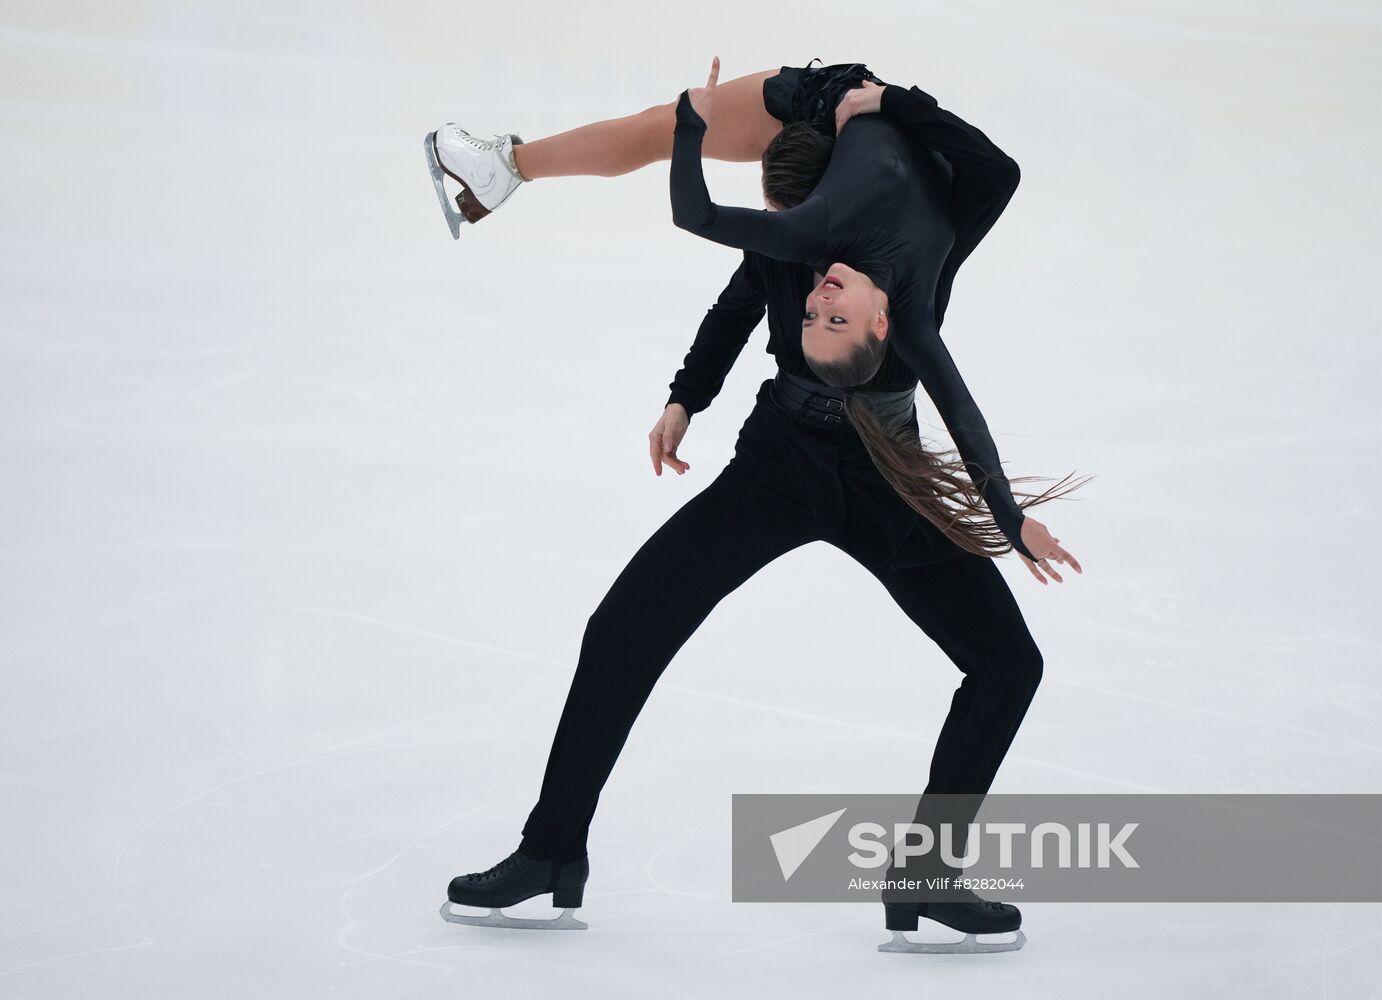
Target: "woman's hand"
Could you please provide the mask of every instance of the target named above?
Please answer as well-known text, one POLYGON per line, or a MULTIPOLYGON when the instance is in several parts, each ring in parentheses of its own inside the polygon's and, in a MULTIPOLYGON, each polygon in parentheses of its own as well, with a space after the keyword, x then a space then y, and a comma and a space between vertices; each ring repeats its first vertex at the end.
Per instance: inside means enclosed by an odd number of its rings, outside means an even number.
POLYGON ((679 403, 673 403, 666 406, 662 416, 649 434, 649 448, 655 474, 661 476, 663 463, 675 470, 680 476, 691 468, 688 463, 682 462, 675 453, 689 426, 689 416, 685 408, 679 403))
POLYGON ((711 71, 706 86, 702 88, 689 88, 688 93, 693 108, 700 116, 706 124, 707 128, 711 125, 714 113, 716 89, 720 65, 718 55, 712 59, 711 71))
POLYGON ((1082 568, 1076 559, 1059 545, 1059 538, 1053 538, 1045 525, 1029 516, 1024 518, 1021 530, 1021 539, 1025 547, 1039 558, 1037 563, 1018 552, 1023 561, 1036 578, 1045 586, 1048 582, 1043 572, 1059 583, 1063 582, 1062 577, 1051 567, 1050 560, 1063 563, 1071 567, 1078 573, 1082 574, 1082 568))
POLYGON ((846 91, 836 108, 836 131, 838 135, 848 120, 856 114, 877 113, 881 110, 881 100, 884 86, 866 80, 861 82, 861 86, 846 91))

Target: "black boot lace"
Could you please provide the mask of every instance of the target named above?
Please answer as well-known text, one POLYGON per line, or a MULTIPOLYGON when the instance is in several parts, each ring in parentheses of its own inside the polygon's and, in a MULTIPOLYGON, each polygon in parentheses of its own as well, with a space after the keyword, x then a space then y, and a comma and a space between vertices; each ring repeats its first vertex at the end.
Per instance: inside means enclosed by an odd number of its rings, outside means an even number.
POLYGON ((528 860, 521 852, 516 851, 494 866, 484 872, 467 874, 466 879, 473 883, 481 883, 490 882, 503 877, 525 865, 528 860))

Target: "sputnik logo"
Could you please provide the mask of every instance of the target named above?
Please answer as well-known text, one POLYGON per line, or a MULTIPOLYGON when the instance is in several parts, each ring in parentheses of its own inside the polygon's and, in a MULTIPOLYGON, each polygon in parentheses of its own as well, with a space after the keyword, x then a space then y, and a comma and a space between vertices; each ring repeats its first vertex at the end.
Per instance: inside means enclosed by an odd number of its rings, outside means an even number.
POLYGON ((769 836, 784 880, 788 881, 834 826, 847 809, 843 808, 832 813, 826 814, 769 836))

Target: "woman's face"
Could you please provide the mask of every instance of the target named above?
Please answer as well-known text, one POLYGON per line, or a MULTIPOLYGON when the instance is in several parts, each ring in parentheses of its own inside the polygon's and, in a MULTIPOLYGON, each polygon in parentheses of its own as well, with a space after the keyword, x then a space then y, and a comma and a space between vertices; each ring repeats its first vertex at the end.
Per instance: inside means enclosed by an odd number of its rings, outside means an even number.
MULTIPOLYGON (((841 359, 878 325, 881 309, 880 292, 870 278, 842 263, 833 263, 825 276, 816 275, 817 283, 807 298, 802 328, 802 347, 807 358, 829 363, 841 359)), ((880 327, 877 332, 886 337, 886 327, 880 327)))

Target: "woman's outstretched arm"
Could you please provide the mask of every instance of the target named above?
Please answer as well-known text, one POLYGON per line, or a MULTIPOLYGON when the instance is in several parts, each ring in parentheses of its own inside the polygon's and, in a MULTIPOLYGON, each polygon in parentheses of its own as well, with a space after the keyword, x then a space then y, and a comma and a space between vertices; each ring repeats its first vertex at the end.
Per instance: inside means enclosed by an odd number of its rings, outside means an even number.
POLYGON ((753 250, 783 261, 806 263, 821 263, 826 251, 829 219, 826 201, 815 193, 795 208, 777 212, 716 205, 710 198, 704 179, 701 148, 707 125, 692 105, 688 91, 683 91, 676 105, 676 122, 670 172, 670 192, 674 225, 714 242, 744 250, 753 250))
POLYGON ((972 396, 939 333, 933 329, 921 337, 904 343, 900 340, 893 344, 905 362, 915 371, 952 437, 972 480, 978 487, 998 527, 1019 553, 1035 561, 1035 557, 1022 541, 1022 527, 1025 517, 1012 494, 1009 482, 1002 470, 999 454, 983 415, 972 396))

